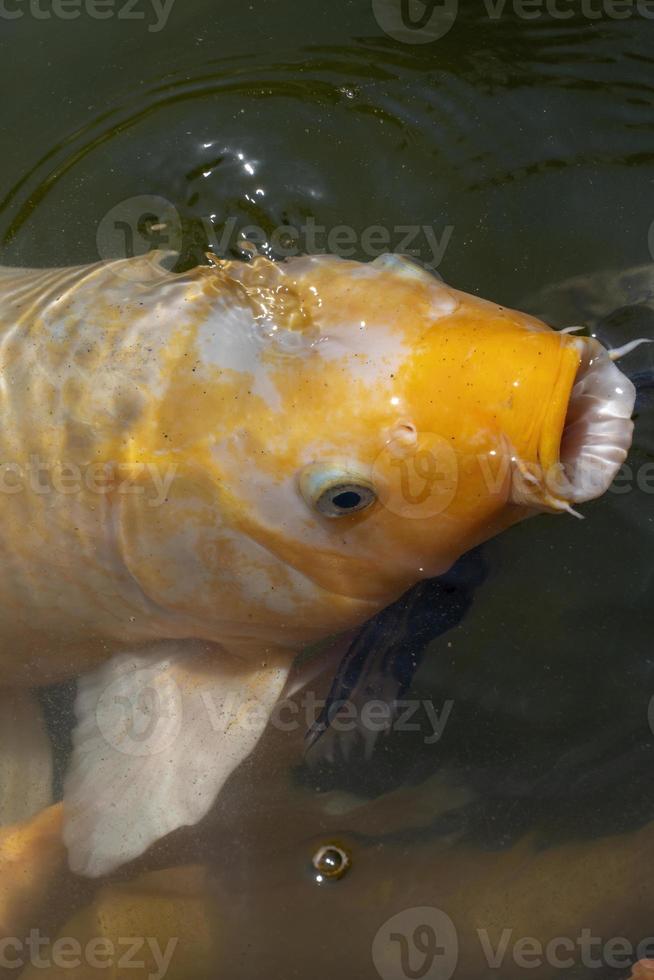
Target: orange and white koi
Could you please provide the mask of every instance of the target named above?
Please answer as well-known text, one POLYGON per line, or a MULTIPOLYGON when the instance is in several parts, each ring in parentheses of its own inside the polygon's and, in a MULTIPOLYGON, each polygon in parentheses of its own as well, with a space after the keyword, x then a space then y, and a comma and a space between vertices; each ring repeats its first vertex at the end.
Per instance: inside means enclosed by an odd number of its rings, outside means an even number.
POLYGON ((29 759, 32 785, 48 785, 51 755, 35 710, 28 738, 26 689, 80 676, 73 756, 64 791, 64 837, 73 871, 97 877, 136 857, 165 834, 203 818, 226 779, 255 746, 285 683, 291 661, 304 645, 363 622, 418 580, 442 574, 462 553, 532 513, 565 511, 605 491, 629 450, 634 388, 597 341, 555 332, 536 319, 456 291, 402 258, 386 256, 366 264, 317 255, 274 264, 259 256, 249 263, 217 262, 174 275, 156 255, 63 270, 0 269, 0 675, 5 707, 0 718, 0 823, 26 819, 49 802, 20 788, 29 759))

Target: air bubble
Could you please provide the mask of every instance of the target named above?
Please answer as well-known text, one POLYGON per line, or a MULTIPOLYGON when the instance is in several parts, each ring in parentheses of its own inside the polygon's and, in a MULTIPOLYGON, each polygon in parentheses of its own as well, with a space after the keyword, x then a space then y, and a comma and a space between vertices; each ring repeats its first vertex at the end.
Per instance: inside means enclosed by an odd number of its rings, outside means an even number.
POLYGON ((320 883, 327 878, 337 880, 344 876, 351 865, 351 857, 349 853, 337 844, 328 844, 322 846, 317 850, 312 859, 312 864, 316 872, 316 880, 320 883))

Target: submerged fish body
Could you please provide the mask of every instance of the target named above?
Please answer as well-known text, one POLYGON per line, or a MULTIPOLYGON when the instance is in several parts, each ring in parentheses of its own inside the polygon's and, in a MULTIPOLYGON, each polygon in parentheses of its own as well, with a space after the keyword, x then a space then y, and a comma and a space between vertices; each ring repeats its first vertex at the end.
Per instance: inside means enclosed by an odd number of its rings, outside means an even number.
POLYGON ((229 774, 253 748, 285 683, 290 662, 303 645, 362 623, 420 579, 441 575, 468 549, 534 512, 564 510, 604 492, 628 452, 634 391, 597 342, 556 333, 537 320, 455 291, 404 260, 389 255, 366 265, 318 255, 276 264, 257 257, 250 264, 219 262, 180 274, 168 273, 158 255, 73 269, 0 271, 0 538, 1 676, 7 690, 80 675, 74 757, 66 786, 64 833, 73 870, 97 876, 136 856, 170 830, 202 819, 229 774))

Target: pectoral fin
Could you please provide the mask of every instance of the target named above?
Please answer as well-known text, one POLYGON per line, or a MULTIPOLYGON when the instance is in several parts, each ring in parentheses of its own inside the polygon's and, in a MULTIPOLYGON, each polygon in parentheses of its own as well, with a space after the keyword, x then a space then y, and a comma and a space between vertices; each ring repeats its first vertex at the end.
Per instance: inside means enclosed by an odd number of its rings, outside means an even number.
POLYGON ((365 704, 373 702, 385 702, 394 714, 399 699, 404 696, 431 642, 460 623, 471 604, 476 590, 486 577, 486 566, 478 550, 465 554, 444 576, 419 582, 394 603, 368 621, 360 630, 343 654, 322 712, 307 733, 307 751, 311 750, 311 760, 315 765, 322 757, 332 761, 338 747, 346 758, 354 743, 362 744, 366 757, 372 753, 380 729, 368 729, 363 722, 365 704), (342 705, 354 706, 357 724, 347 732, 335 730, 332 723, 342 705))
POLYGON ((266 726, 271 711, 285 683, 289 667, 277 658, 253 670, 250 663, 229 658, 222 650, 190 642, 161 644, 145 653, 120 655, 80 681, 76 709, 78 724, 75 734, 73 758, 64 793, 64 839, 68 848, 70 867, 75 873, 98 877, 141 855, 152 843, 181 826, 195 824, 206 814, 227 778, 253 749, 266 726))
POLYGON ((34 925, 35 918, 57 876, 65 866, 65 854, 61 838, 61 804, 48 807, 30 820, 19 824, 0 828, 0 937, 21 935, 34 925))

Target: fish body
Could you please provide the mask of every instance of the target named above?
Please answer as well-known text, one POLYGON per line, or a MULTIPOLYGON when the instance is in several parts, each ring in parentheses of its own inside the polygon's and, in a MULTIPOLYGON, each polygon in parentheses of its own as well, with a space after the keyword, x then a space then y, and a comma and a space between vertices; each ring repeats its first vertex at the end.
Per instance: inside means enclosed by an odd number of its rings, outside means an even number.
POLYGON ((604 492, 630 446, 634 391, 597 342, 559 334, 530 317, 458 292, 404 260, 389 255, 366 265, 318 255, 275 264, 257 256, 251 263, 216 262, 179 274, 166 271, 164 255, 70 269, 0 271, 0 676, 6 688, 43 684, 81 674, 74 758, 65 793, 65 832, 74 870, 98 875, 135 856, 170 830, 203 817, 226 778, 255 744, 280 693, 293 656, 306 644, 363 623, 419 580, 439 575, 471 548, 531 513, 562 510, 604 492), (141 722, 152 727, 152 702, 160 706, 165 730, 176 735, 155 751, 133 737, 141 722), (242 724, 243 709, 258 708, 258 721, 242 724), (128 725, 115 705, 130 707, 128 725), (220 705, 222 723, 206 709, 220 705), (156 699, 144 705, 144 688, 156 699))

